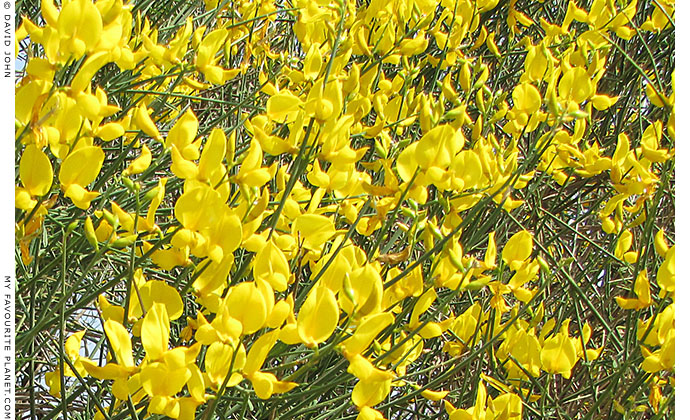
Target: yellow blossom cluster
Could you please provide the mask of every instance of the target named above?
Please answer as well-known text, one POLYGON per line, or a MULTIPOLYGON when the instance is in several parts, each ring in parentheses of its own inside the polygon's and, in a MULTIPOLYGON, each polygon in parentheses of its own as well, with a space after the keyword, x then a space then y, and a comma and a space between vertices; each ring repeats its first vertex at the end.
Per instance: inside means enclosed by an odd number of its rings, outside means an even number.
MULTIPOLYGON (((387 401, 421 397, 453 419, 519 419, 543 403, 551 382, 562 384, 622 348, 640 359, 631 367, 645 373, 651 408, 656 412, 675 369, 675 249, 656 215, 673 175, 675 127, 674 75, 664 82, 653 68, 626 65, 641 73, 635 87, 613 88, 607 81, 615 53, 631 59, 625 43, 669 34, 675 7, 673 0, 564 2, 562 7, 541 1, 455 0, 197 1, 195 14, 164 27, 136 0, 40 0, 40 19, 22 18, 16 33, 17 51, 30 51, 16 90, 17 177, 15 194, 19 262, 27 267, 38 263, 40 235, 55 232, 57 220, 70 214, 62 242, 95 261, 82 270, 122 265, 122 281, 100 289, 88 302, 101 314, 97 329, 109 354, 99 361, 81 350, 95 326, 71 333, 45 379, 52 395, 64 398, 65 376, 106 381, 113 398, 94 415, 104 419, 145 406, 145 412, 178 419, 209 418, 231 390, 273 401, 322 383, 310 383, 310 369, 340 363, 348 381, 339 384, 361 420, 385 419, 387 401), (601 198, 587 207, 598 231, 582 233, 564 221, 583 243, 566 261, 562 243, 547 240, 533 220, 554 218, 534 195, 558 194, 576 184, 573 202, 594 179, 601 198), (575 280, 568 271, 594 247, 605 254, 621 286, 605 313, 630 310, 631 338, 614 329, 581 291, 602 279, 575 280), (445 373, 480 353, 476 376, 470 377, 474 405, 454 408, 464 398, 456 387, 427 375, 430 351, 445 373), (505 224, 482 228, 480 244, 468 240, 485 214, 505 224), (638 106, 636 128, 619 116, 638 106), (623 89, 639 89, 637 103, 630 105, 623 89), (568 287, 565 301, 553 290, 568 287)), ((614 398, 615 410, 628 410, 614 398)))

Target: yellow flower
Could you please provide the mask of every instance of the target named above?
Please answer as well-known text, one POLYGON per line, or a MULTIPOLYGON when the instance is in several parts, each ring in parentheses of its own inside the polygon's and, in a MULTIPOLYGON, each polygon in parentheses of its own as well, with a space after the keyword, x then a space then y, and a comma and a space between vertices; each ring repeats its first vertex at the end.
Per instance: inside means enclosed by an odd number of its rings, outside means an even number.
POLYGON ((281 330, 274 330, 261 336, 254 342, 247 355, 246 362, 242 370, 245 376, 251 381, 257 395, 262 399, 268 399, 275 393, 284 393, 294 388, 297 384, 293 382, 288 382, 278 381, 276 377, 270 373, 260 371, 261 367, 265 360, 269 352, 277 340, 281 330))
POLYGON ((319 250, 323 244, 335 234, 335 228, 332 220, 322 215, 310 214, 304 214, 295 219, 292 226, 292 232, 305 247, 314 250, 319 250))
POLYGON ((392 313, 379 313, 363 317, 360 323, 351 337, 345 340, 342 344, 345 352, 352 354, 361 354, 368 349, 370 345, 379 333, 393 322, 395 318, 392 313))
POLYGON ((540 357, 543 370, 549 373, 556 374, 560 374, 566 379, 570 378, 571 371, 577 361, 576 348, 572 340, 566 333, 562 331, 545 341, 542 348, 540 357))
POLYGON ((294 121, 302 104, 301 100, 289 91, 282 91, 272 96, 267 100, 266 111, 267 115, 271 120, 281 122, 288 121, 286 122, 294 121))
POLYGON ((307 298, 300 309, 297 319, 297 330, 300 340, 309 347, 313 347, 327 340, 334 331, 339 319, 339 307, 334 293, 329 289, 323 286, 316 286, 310 292, 307 298))
POLYGON ((383 401, 389 393, 392 381, 395 375, 391 372, 381 370, 375 367, 365 358, 357 353, 353 355, 345 352, 344 355, 350 363, 347 371, 359 379, 352 392, 352 399, 355 405, 360 409, 366 406, 371 407, 383 401))
POLYGON ((151 153, 149 149, 146 145, 142 145, 142 148, 140 156, 132 161, 128 167, 123 171, 123 175, 127 176, 141 173, 148 168, 151 163, 152 157, 151 153))
POLYGON ((616 297, 616 302, 624 309, 632 309, 639 310, 648 307, 652 304, 652 300, 650 290, 650 286, 646 269, 641 271, 640 271, 634 283, 634 291, 638 298, 630 298, 616 297))
POLYGON ((66 196, 70 198, 76 206, 82 209, 86 209, 90 206, 90 202, 94 199, 99 196, 99 193, 87 191, 85 187, 95 180, 99 173, 105 157, 104 153, 100 147, 94 146, 85 146, 71 152, 62 163, 59 174, 59 179, 66 196))
POLYGON ((290 269, 288 261, 284 254, 275 244, 275 240, 269 240, 261 251, 257 253, 255 260, 253 273, 255 279, 260 279, 268 282, 274 290, 281 292, 286 290, 290 274, 290 269))
POLYGON ((513 235, 505 245, 501 255, 504 262, 513 270, 517 270, 521 268, 532 253, 533 242, 531 233, 525 230, 523 230, 513 235))

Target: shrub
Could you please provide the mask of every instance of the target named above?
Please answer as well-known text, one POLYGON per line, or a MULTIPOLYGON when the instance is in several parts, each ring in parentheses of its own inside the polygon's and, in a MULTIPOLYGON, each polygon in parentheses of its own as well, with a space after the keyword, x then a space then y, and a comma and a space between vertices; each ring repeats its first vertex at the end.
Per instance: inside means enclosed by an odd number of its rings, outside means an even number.
POLYGON ((101 0, 41 1, 41 5, 18 1, 17 53, 23 63, 16 88, 17 388, 21 418, 123 418, 394 419, 448 417, 458 419, 659 417, 673 414, 675 354, 674 141, 674 4, 673 0, 573 1, 277 1, 215 0, 180 2, 101 0))

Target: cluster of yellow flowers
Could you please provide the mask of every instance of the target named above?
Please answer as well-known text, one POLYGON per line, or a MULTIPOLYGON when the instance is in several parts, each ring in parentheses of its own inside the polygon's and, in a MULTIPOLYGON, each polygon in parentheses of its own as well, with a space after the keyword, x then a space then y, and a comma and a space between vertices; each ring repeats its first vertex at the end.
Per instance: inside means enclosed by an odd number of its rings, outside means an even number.
MULTIPOLYGON (((524 383, 545 373, 569 378, 579 361, 597 360, 605 346, 588 348, 593 331, 589 323, 579 323, 573 336, 570 319, 561 319, 541 304, 526 317, 522 307, 540 296, 540 275, 551 275, 544 247, 535 254, 534 235, 525 229, 513 234, 499 251, 494 231, 482 256, 465 253, 460 242, 464 218, 477 204, 492 201, 507 214, 525 204, 519 192, 546 174, 561 185, 606 173, 614 193, 598 212, 603 231, 616 237, 610 254, 622 263, 636 263, 647 250, 634 248, 634 228, 643 224, 660 182, 660 164, 673 159, 674 119, 674 93, 665 94, 653 76, 644 75, 649 105, 670 110, 668 119, 650 122, 639 142, 620 132, 614 151, 587 135, 594 114, 614 106, 618 99, 598 92, 615 38, 627 40, 642 32, 660 33, 674 14, 674 0, 655 0, 652 14, 639 28, 633 24, 638 2, 594 0, 588 12, 570 1, 563 22, 534 21, 510 0, 508 26, 518 45, 500 44, 481 18, 496 8, 499 0, 374 0, 358 8, 356 1, 297 0, 291 10, 271 1, 205 2, 205 9, 218 17, 210 26, 190 18, 166 41, 146 17, 121 0, 64 0, 59 10, 51 0, 41 0, 42 24, 23 19, 15 38, 40 46, 41 55, 30 57, 16 91, 16 132, 22 147, 15 204, 25 215, 17 225, 22 261, 31 264, 29 248, 53 206, 63 197, 80 209, 83 236, 101 256, 129 247, 150 271, 191 268, 194 280, 182 291, 135 270, 127 284, 128 298, 117 302, 102 295, 97 302, 112 355, 103 367, 79 352, 84 331, 71 334, 63 349, 75 371, 65 365, 45 375, 52 394, 60 395, 60 372, 112 381, 112 394, 122 405, 148 400, 148 411, 179 419, 194 418, 198 407, 247 379, 261 400, 298 388, 301 370, 280 379, 265 364, 274 347, 314 349, 306 363, 328 350, 340 353, 356 381, 351 397, 361 420, 384 418, 376 407, 397 387, 421 388, 405 374, 431 340, 440 340, 451 359, 496 342, 495 356, 510 379, 506 385, 486 375, 478 382, 475 406, 455 409, 445 391, 421 390, 421 396, 433 401, 443 400, 450 419, 521 419, 524 401, 540 397, 524 392, 524 383), (201 131, 196 97, 250 74, 256 83, 252 97, 268 99, 256 112, 241 111, 239 125, 201 131), (123 102, 95 81, 101 69, 115 66, 134 77, 130 100, 123 102), (505 92, 486 83, 498 73, 507 49, 524 53, 524 71, 505 92), (274 50, 266 39, 277 30, 280 17, 292 16, 291 30, 303 53, 299 57, 274 50), (111 182, 122 182, 136 198, 136 208, 125 210, 113 200, 100 199, 111 182), (485 291, 488 304, 475 303, 457 314, 447 309, 449 300, 471 291, 485 291), (377 249, 382 237, 394 228, 404 245, 396 254, 377 249), (161 113, 166 98, 186 98, 190 105, 161 113), (171 321, 184 325, 177 347, 170 348, 171 321), (442 216, 429 216, 425 206, 432 197, 443 205, 442 216), (355 234, 373 237, 376 246, 365 250, 352 239, 355 234), (539 25, 544 36, 535 45, 523 32, 539 25), (111 155, 103 149, 117 143, 132 154, 111 155), (173 217, 165 218, 159 210, 164 203, 174 204, 173 217), (445 52, 440 59, 426 53, 432 43, 445 52), (430 267, 414 261, 422 251, 430 254, 430 267), (535 130, 545 133, 530 145, 524 138, 535 130), (231 69, 228 58, 242 54, 240 66, 231 69), (193 295, 195 314, 182 303, 193 295), (421 89, 426 79, 441 89, 421 89), (497 396, 487 396, 486 382, 497 396)), ((674 369, 674 314, 675 252, 661 230, 653 243, 661 261, 652 294, 646 269, 635 270, 634 298, 615 298, 625 310, 655 309, 636 329, 645 371, 656 374, 653 387, 674 369)))

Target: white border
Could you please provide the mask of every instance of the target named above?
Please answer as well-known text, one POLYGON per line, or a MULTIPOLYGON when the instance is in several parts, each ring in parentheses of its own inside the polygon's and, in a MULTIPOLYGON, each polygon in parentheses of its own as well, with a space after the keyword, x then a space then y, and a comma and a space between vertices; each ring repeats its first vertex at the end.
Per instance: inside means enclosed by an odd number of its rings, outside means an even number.
POLYGON ((676 299, 676 325, 677 329, 676 340, 676 348, 681 349, 680 356, 676 358, 676 419, 690 418, 690 405, 683 395, 687 393, 689 385, 688 377, 690 373, 690 361, 682 356, 683 350, 688 348, 687 323, 690 318, 690 305, 686 305, 690 297, 690 286, 687 282, 687 267, 683 265, 684 255, 688 250, 683 238, 687 238, 689 223, 683 216, 689 211, 687 190, 690 179, 689 168, 683 164, 690 156, 686 138, 688 131, 686 112, 690 109, 687 96, 690 92, 688 81, 684 76, 690 67, 688 65, 687 50, 683 51, 683 46, 688 47, 686 41, 690 41, 690 32, 688 27, 684 25, 690 17, 688 1, 676 1, 676 96, 676 168, 676 213, 675 226, 676 254, 680 262, 677 266, 676 299))
POLYGON ((9 198, 13 196, 14 184, 14 113, 15 101, 8 98, 14 98, 15 86, 15 0, 3 0, 0 9, 2 13, 2 39, 0 53, 0 98, 3 98, 0 107, 0 164, 2 192, 6 199, 0 200, 1 206, 0 211, 6 222, 0 222, 0 293, 2 327, 0 337, 0 368, 2 385, 0 387, 0 419, 15 419, 15 386, 16 382, 15 365, 15 261, 14 226, 14 200, 9 198))

